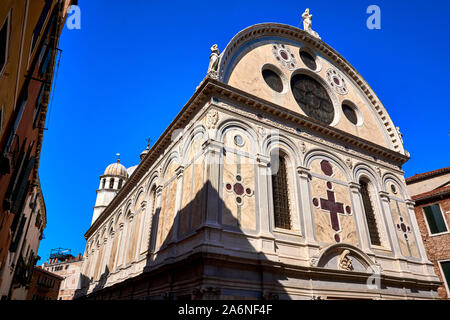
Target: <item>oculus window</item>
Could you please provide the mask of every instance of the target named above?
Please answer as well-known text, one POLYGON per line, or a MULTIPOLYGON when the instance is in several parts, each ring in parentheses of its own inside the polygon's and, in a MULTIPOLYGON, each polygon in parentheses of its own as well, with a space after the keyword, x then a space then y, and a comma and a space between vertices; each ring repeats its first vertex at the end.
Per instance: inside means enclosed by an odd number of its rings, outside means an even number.
POLYGON ((346 103, 343 103, 342 106, 343 113, 350 122, 355 125, 358 123, 358 118, 356 112, 356 111, 353 107, 346 103))
POLYGON ((300 57, 303 63, 310 69, 314 71, 317 69, 317 65, 313 56, 307 52, 303 50, 300 50, 300 57))
POLYGON ((283 91, 283 85, 282 80, 279 75, 275 72, 269 69, 265 69, 262 71, 262 75, 267 85, 273 90, 280 93, 283 91))
POLYGON ((327 124, 331 124, 334 118, 334 111, 333 104, 326 90, 319 82, 308 76, 303 74, 297 74, 292 77, 291 82, 291 86, 293 95, 300 107, 305 113, 308 116, 316 120, 323 122, 327 124))

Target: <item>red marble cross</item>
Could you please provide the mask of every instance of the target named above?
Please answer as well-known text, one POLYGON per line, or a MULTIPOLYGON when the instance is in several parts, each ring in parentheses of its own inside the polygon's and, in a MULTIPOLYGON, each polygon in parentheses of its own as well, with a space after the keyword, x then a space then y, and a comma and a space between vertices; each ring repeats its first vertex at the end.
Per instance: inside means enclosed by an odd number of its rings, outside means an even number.
POLYGON ((327 190, 328 199, 325 199, 321 198, 320 201, 320 205, 323 210, 327 210, 330 211, 331 222, 333 230, 338 231, 340 230, 339 220, 338 217, 338 213, 344 214, 344 208, 343 203, 337 203, 335 200, 334 192, 332 191, 327 190))

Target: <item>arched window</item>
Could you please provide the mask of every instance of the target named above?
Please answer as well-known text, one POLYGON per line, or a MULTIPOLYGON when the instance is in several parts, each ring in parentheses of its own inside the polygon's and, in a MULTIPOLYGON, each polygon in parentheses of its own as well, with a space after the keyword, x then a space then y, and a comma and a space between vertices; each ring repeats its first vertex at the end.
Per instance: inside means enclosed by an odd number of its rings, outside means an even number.
POLYGON ((381 245, 381 243, 377 225, 374 208, 371 198, 370 193, 370 186, 368 181, 364 180, 360 180, 361 192, 363 203, 364 210, 369 231, 370 240, 372 245, 381 245))
POLYGON ((274 219, 275 227, 285 229, 291 229, 290 207, 289 194, 288 182, 287 177, 287 169, 286 160, 285 156, 279 155, 279 164, 277 172, 272 175, 272 193, 274 213, 274 219))
POLYGON ((120 179, 118 183, 118 189, 120 189, 122 187, 123 179, 120 179))
POLYGON ((111 178, 110 181, 109 188, 112 189, 114 185, 114 178, 111 178))
POLYGON ((105 177, 102 181, 102 189, 106 188, 105 187, 106 181, 105 177))

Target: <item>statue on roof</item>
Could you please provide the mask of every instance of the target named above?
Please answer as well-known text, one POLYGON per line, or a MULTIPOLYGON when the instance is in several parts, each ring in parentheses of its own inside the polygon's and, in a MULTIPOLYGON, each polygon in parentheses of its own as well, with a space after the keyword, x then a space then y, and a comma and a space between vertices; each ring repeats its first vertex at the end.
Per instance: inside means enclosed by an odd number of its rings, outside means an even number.
POLYGON ((313 31, 312 28, 312 18, 313 18, 312 14, 309 13, 309 9, 308 7, 302 15, 304 30, 305 31, 311 35, 319 39, 321 39, 317 32, 313 31))
POLYGON ((208 71, 208 75, 211 77, 216 79, 217 77, 217 70, 219 58, 219 50, 217 44, 214 44, 211 48, 210 62, 209 64, 208 71))

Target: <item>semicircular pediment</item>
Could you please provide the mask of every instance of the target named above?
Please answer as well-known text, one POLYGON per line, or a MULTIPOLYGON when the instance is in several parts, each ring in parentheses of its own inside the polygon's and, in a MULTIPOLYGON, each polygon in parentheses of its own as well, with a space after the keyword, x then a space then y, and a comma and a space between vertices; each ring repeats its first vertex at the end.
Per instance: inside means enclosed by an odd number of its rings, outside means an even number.
POLYGON ((220 56, 220 61, 218 69, 219 79, 225 83, 289 110, 316 120, 373 143, 404 154, 402 141, 389 116, 379 100, 366 82, 352 66, 332 48, 320 40, 313 38, 303 30, 287 25, 271 23, 265 23, 252 26, 238 33, 231 41, 220 56))

